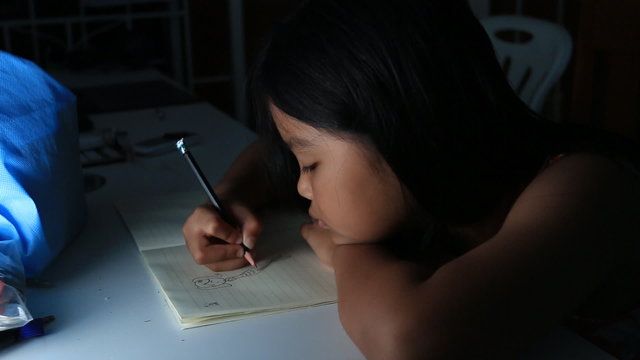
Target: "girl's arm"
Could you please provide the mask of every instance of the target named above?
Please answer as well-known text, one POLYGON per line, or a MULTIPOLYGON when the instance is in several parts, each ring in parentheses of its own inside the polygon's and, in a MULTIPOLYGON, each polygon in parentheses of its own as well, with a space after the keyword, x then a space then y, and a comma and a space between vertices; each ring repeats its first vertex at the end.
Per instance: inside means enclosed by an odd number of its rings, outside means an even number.
POLYGON ((547 331, 571 315, 598 286, 609 271, 627 257, 640 237, 640 192, 637 180, 633 179, 607 160, 593 155, 572 155, 561 161, 536 178, 516 201, 498 233, 483 244, 438 269, 433 275, 425 279, 418 265, 397 260, 375 245, 339 245, 335 248, 333 261, 338 289, 338 302, 340 318, 348 334, 369 359, 452 359, 513 358, 547 331))
POLYGON ((247 147, 236 159, 215 187, 214 191, 224 199, 230 199, 240 201, 246 205, 253 209, 260 207, 270 200, 268 195, 273 193, 269 188, 270 185, 267 174, 263 144, 257 140, 247 147))

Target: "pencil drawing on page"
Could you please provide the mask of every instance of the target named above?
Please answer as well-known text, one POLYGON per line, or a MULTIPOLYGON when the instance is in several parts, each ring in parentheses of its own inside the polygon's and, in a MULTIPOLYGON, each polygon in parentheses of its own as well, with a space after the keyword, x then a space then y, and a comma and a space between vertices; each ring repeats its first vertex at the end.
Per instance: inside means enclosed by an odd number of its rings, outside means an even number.
POLYGON ((307 222, 307 215, 302 213, 268 211, 264 213, 264 230, 261 234, 261 247, 255 250, 261 255, 255 258, 258 268, 245 267, 223 272, 215 272, 203 265, 197 264, 186 246, 181 231, 183 220, 202 199, 202 191, 187 192, 150 197, 124 199, 116 204, 140 251, 146 264, 159 284, 167 302, 183 329, 242 319, 255 316, 298 309, 335 302, 337 298, 334 275, 323 267, 299 233, 300 224, 307 222))
POLYGON ((192 280, 192 281, 196 288, 204 290, 216 289, 226 287, 233 286, 230 283, 240 278, 251 276, 259 272, 259 270, 251 268, 243 272, 238 275, 232 276, 228 276, 228 274, 220 273, 216 273, 211 275, 199 277, 192 280))
POLYGON ((213 273, 213 274, 205 276, 201 276, 193 279, 192 282, 197 289, 208 290, 228 287, 232 286, 231 282, 241 278, 249 277, 264 271, 272 262, 281 257, 281 255, 277 255, 269 259, 268 258, 258 262, 259 268, 250 268, 238 274, 237 271, 213 273))

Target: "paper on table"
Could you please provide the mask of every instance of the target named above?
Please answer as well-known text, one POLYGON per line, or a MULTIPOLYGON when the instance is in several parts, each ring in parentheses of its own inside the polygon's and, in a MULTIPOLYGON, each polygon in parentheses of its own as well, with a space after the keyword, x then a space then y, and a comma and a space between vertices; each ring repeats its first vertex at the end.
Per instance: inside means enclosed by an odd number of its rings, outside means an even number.
POLYGON ((182 233, 182 225, 191 212, 199 205, 207 201, 203 191, 196 192, 178 193, 162 196, 145 197, 121 199, 116 202, 116 206, 133 236, 136 244, 140 251, 175 246, 184 246, 184 239, 182 233))
POLYGON ((299 214, 285 213, 274 213, 266 217, 257 252, 258 269, 248 267, 226 272, 214 272, 203 266, 195 264, 184 243, 181 231, 182 223, 197 204, 203 201, 201 194, 198 192, 140 199, 127 199, 116 204, 136 242, 147 265, 160 285, 182 327, 186 328, 307 307, 336 302, 335 281, 331 272, 323 267, 299 234, 299 227, 305 218, 299 214))

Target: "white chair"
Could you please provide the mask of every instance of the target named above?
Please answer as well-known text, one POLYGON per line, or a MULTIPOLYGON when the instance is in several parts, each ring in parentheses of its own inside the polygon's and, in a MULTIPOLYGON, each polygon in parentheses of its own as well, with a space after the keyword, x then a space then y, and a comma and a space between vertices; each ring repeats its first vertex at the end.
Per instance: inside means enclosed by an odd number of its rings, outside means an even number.
POLYGON ((548 92, 557 81, 565 70, 571 56, 572 48, 572 40, 567 30, 559 25, 546 21, 528 17, 512 15, 489 16, 480 20, 491 40, 498 59, 512 87, 524 102, 536 112, 541 113, 548 92), (514 41, 508 40, 502 35, 515 34, 514 41))

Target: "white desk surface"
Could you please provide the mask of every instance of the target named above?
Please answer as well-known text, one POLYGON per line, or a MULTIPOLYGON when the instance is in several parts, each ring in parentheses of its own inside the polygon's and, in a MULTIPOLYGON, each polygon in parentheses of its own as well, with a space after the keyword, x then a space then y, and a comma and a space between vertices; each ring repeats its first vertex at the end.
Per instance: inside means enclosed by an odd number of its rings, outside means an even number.
MULTIPOLYGON (((113 205, 114 199, 132 195, 155 194, 199 189, 199 185, 182 157, 176 151, 156 157, 138 159, 130 163, 120 163, 86 169, 84 173, 99 174, 107 178, 105 186, 86 195, 89 209, 88 222, 79 237, 73 240, 40 278, 51 282, 54 287, 43 289, 29 289, 27 296, 28 306, 34 317, 56 315, 56 320, 47 326, 45 336, 18 343, 0 352, 0 358, 32 360, 43 359, 155 359, 264 359, 347 360, 364 359, 340 326, 336 304, 185 330, 180 329, 153 278, 146 268, 129 232, 113 205)), ((194 131, 202 135, 206 141, 190 149, 213 184, 217 181, 241 150, 255 138, 250 131, 206 103, 97 115, 92 118, 97 126, 109 126, 127 130, 133 142, 169 131, 194 131)), ((558 358, 611 359, 608 355, 570 332, 560 329, 543 341, 525 358, 530 359, 558 358)))

